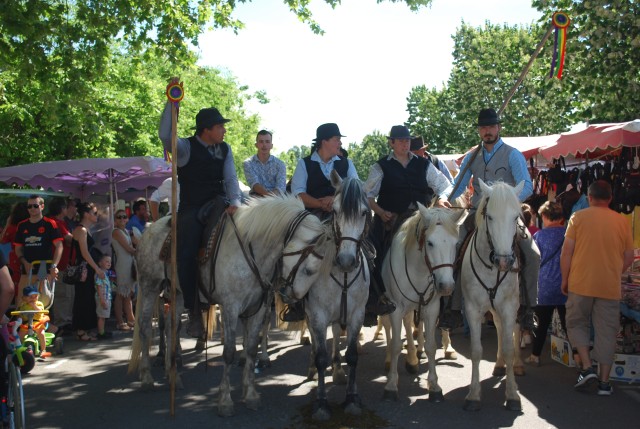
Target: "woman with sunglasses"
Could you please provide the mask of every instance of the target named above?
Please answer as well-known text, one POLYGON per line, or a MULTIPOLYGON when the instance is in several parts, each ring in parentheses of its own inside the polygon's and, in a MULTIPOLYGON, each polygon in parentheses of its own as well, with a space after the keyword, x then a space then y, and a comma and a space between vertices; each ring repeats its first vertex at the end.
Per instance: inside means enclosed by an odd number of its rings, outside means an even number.
POLYGON ((76 283, 73 310, 73 325, 76 330, 77 339, 83 341, 92 341, 98 339, 93 332, 97 327, 97 320, 95 298, 95 275, 104 279, 106 274, 97 264, 91 254, 94 244, 94 240, 90 232, 90 227, 97 222, 98 211, 94 204, 85 202, 77 206, 78 214, 80 221, 73 231, 73 236, 71 257, 74 265, 86 261, 88 273, 85 281, 76 283))
POLYGON ((117 330, 127 331, 131 330, 135 323, 135 319, 132 306, 132 299, 135 289, 135 275, 136 269, 134 256, 136 251, 135 246, 135 239, 125 228, 128 218, 124 210, 118 210, 115 214, 114 230, 112 232, 112 243, 115 259, 114 265, 117 278, 116 283, 116 295, 114 304, 114 308, 117 325, 117 330), (123 314, 127 318, 124 322, 123 314))

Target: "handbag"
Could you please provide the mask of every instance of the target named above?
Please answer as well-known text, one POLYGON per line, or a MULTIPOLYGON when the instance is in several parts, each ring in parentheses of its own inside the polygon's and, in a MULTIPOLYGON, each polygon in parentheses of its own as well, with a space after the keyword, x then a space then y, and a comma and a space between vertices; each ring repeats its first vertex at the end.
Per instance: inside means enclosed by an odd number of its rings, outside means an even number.
POLYGON ((83 261, 76 265, 68 265, 64 272, 62 277, 62 281, 67 284, 74 285, 86 281, 88 273, 86 261, 83 261))

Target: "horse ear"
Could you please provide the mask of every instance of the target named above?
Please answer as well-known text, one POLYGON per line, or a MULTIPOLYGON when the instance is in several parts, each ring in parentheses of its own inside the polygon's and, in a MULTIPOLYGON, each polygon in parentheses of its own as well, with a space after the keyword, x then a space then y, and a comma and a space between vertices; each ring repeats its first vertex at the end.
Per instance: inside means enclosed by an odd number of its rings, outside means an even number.
POLYGON ((429 209, 419 202, 417 202, 418 208, 423 219, 425 223, 425 227, 428 228, 429 226, 429 222, 430 218, 429 213, 429 209))
POLYGON ((458 227, 462 225, 470 211, 465 209, 463 210, 453 209, 455 210, 451 210, 452 214, 451 213, 451 217, 454 222, 458 227))
POLYGON ((481 178, 478 178, 478 179, 480 186, 481 191, 481 195, 490 195, 491 191, 491 187, 484 182, 481 178))
POLYGON ((514 193, 515 191, 516 196, 519 196, 520 195, 525 183, 523 179, 514 189, 514 193))
POLYGON ((342 179, 335 169, 332 169, 331 173, 330 174, 331 183, 334 188, 339 188, 342 182, 342 179))

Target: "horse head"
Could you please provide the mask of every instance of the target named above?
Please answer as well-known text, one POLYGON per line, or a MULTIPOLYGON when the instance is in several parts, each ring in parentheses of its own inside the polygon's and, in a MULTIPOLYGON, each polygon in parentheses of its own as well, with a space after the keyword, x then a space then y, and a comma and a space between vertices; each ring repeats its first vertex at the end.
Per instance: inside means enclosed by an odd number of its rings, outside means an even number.
POLYGON ((453 274, 456 255, 456 246, 458 239, 459 225, 465 220, 466 210, 454 210, 439 208, 427 208, 418 202, 418 208, 422 219, 423 227, 417 238, 419 248, 423 249, 424 260, 433 278, 436 291, 443 296, 451 295, 455 287, 455 283, 453 274))
POLYGON ((333 205, 332 229, 336 247, 336 253, 334 261, 341 271, 350 272, 357 268, 362 261, 360 249, 362 241, 366 237, 371 219, 371 211, 360 179, 348 177, 343 180, 334 169, 331 174, 331 183, 336 189, 333 205))
POLYGON ((476 215, 476 222, 479 237, 486 237, 489 250, 489 259, 493 265, 503 272, 510 270, 514 264, 516 259, 515 251, 518 220, 521 216, 521 210, 519 195, 524 186, 524 182, 520 182, 517 186, 513 187, 503 182, 497 182, 490 186, 479 178, 482 196, 476 215))

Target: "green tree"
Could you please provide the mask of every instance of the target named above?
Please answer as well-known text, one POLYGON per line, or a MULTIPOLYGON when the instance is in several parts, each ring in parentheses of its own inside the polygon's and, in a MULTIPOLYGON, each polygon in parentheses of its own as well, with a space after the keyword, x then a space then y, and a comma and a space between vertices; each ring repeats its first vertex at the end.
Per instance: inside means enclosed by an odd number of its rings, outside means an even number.
POLYGON ((389 154, 390 150, 387 137, 378 131, 372 133, 365 136, 361 144, 352 143, 348 146, 349 156, 353 163, 361 180, 365 180, 368 176, 370 167, 382 157, 389 154))
POLYGON ((566 71, 562 80, 568 91, 577 94, 568 112, 575 121, 587 121, 597 123, 627 121, 637 119, 640 102, 640 4, 635 0, 533 0, 533 6, 545 13, 545 20, 550 21, 552 14, 558 10, 566 11, 572 21, 568 27, 566 71))
POLYGON ((294 146, 285 152, 280 153, 278 156, 285 164, 287 169, 287 177, 290 178, 293 174, 299 160, 309 155, 311 151, 311 146, 301 145, 303 146, 294 146))
MULTIPOLYGON (((487 23, 481 28, 474 28, 463 23, 454 36, 453 68, 446 86, 441 90, 419 87, 412 89, 408 99, 409 125, 413 133, 423 135, 434 153, 464 152, 478 141, 474 125, 479 110, 486 107, 498 109, 530 58, 546 29, 537 25, 521 27, 500 26, 487 23)), ((573 123, 568 111, 575 96, 558 79, 547 79, 551 53, 549 48, 535 62, 502 115, 504 123, 503 136, 534 136, 565 131, 573 123)))

